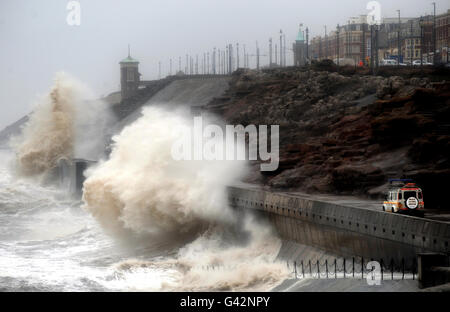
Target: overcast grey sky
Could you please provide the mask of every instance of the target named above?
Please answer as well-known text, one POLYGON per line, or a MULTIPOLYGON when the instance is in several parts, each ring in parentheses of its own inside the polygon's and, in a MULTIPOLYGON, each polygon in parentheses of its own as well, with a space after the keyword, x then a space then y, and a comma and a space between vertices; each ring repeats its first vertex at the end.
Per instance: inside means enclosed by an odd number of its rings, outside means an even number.
MULTIPOLYGON (((69 26, 66 21, 68 0, 0 0, 0 7, 0 105, 0 130, 29 112, 37 96, 46 92, 51 85, 54 73, 62 70, 70 73, 88 85, 98 96, 119 90, 119 61, 127 55, 127 44, 131 44, 132 56, 140 60, 140 71, 145 79, 155 79, 158 75, 158 60, 163 62, 163 72, 167 72, 170 57, 178 60, 178 56, 201 54, 215 47, 222 48, 228 43, 246 45, 248 50, 254 52, 256 39, 260 42, 261 52, 266 54, 268 37, 277 38, 280 28, 285 32, 288 47, 295 38, 300 21, 311 28, 312 35, 323 33, 325 24, 330 29, 335 28, 337 23, 345 23, 349 17, 367 13, 366 6, 368 0, 342 0, 338 1, 322 0, 305 1, 297 0, 109 0, 79 0, 81 7, 81 26, 69 26)), ((401 8, 402 16, 412 17, 432 12, 431 0, 380 0, 383 17, 397 16, 396 10, 401 8)), ((448 0, 436 0, 438 14, 450 8, 448 0)))

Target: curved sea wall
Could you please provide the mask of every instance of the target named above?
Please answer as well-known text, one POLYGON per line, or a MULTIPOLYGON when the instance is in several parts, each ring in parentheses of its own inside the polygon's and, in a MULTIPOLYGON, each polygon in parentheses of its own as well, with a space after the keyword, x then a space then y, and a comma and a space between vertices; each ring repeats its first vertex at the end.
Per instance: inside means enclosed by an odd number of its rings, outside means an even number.
POLYGON ((405 258, 415 258, 416 254, 422 252, 438 252, 445 253, 449 252, 450 230, 450 224, 437 221, 345 206, 283 194, 260 190, 237 187, 229 187, 229 201, 234 208, 252 210, 267 217, 275 227, 283 239, 320 248, 332 253, 343 256, 358 256, 369 258, 400 261, 405 258))

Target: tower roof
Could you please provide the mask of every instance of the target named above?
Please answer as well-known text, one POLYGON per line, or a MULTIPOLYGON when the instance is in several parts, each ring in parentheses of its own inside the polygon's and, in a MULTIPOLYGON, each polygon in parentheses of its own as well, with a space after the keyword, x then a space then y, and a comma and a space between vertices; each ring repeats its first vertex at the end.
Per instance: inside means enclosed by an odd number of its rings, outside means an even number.
POLYGON ((139 63, 139 61, 136 61, 138 60, 132 58, 130 54, 130 45, 128 45, 128 57, 124 59, 120 62, 120 64, 127 63, 139 63))
POLYGON ((126 57, 128 58, 123 59, 120 63, 139 63, 139 60, 138 62, 135 58, 134 60, 131 56, 126 57))

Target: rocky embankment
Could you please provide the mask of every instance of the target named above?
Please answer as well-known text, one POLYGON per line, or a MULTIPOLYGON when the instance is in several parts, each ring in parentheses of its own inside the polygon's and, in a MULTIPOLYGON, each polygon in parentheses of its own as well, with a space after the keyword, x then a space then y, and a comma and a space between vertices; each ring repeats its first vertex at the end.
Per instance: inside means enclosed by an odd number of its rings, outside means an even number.
POLYGON ((253 71, 236 71, 227 93, 208 104, 207 109, 223 116, 231 124, 253 124, 280 125, 280 167, 275 173, 260 174, 255 163, 252 175, 248 177, 249 182, 260 183, 276 188, 313 192, 362 195, 380 198, 384 192, 389 178, 412 178, 424 188, 425 199, 429 208, 444 208, 445 179, 450 177, 450 73, 439 69, 439 76, 430 70, 425 76, 421 71, 403 73, 399 76, 377 76, 354 73, 344 74, 317 69, 313 70, 289 68, 259 72, 253 71))

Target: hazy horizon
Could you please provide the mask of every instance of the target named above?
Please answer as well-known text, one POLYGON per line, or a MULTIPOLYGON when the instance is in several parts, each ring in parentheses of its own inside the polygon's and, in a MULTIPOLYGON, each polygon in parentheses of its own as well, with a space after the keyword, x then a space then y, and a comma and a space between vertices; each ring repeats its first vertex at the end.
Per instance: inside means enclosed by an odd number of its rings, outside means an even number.
MULTIPOLYGON (((280 29, 284 31, 288 48, 295 39, 300 22, 311 29, 311 36, 323 34, 325 24, 330 32, 336 25, 346 23, 349 17, 367 14, 366 5, 369 1, 354 0, 332 1, 319 0, 311 2, 305 1, 281 0, 240 1, 172 0, 131 1, 81 0, 81 26, 69 26, 66 21, 68 13, 66 6, 69 1, 50 0, 46 1, 19 0, 15 1, 1 1, 0 6, 0 37, 3 44, 0 54, 0 64, 4 70, 0 75, 0 99, 1 105, 0 130, 30 112, 37 95, 46 93, 51 85, 54 74, 59 71, 66 71, 88 85, 98 97, 119 90, 119 63, 127 54, 127 44, 131 45, 131 55, 140 61, 140 71, 144 80, 156 79, 158 75, 158 61, 162 62, 162 76, 168 72, 169 58, 173 59, 173 69, 178 68, 178 57, 182 56, 183 66, 185 54, 200 55, 215 48, 223 49, 227 43, 244 45, 254 55, 255 41, 259 42, 262 54, 267 54, 269 37, 277 41, 280 29)), ((432 13, 431 1, 408 0, 390 1, 380 0, 382 17, 395 17, 399 8, 403 17, 414 17, 432 13)), ((436 0, 437 14, 446 12, 449 7, 447 0, 436 0)), ((286 57, 292 58, 291 52, 286 57)))

